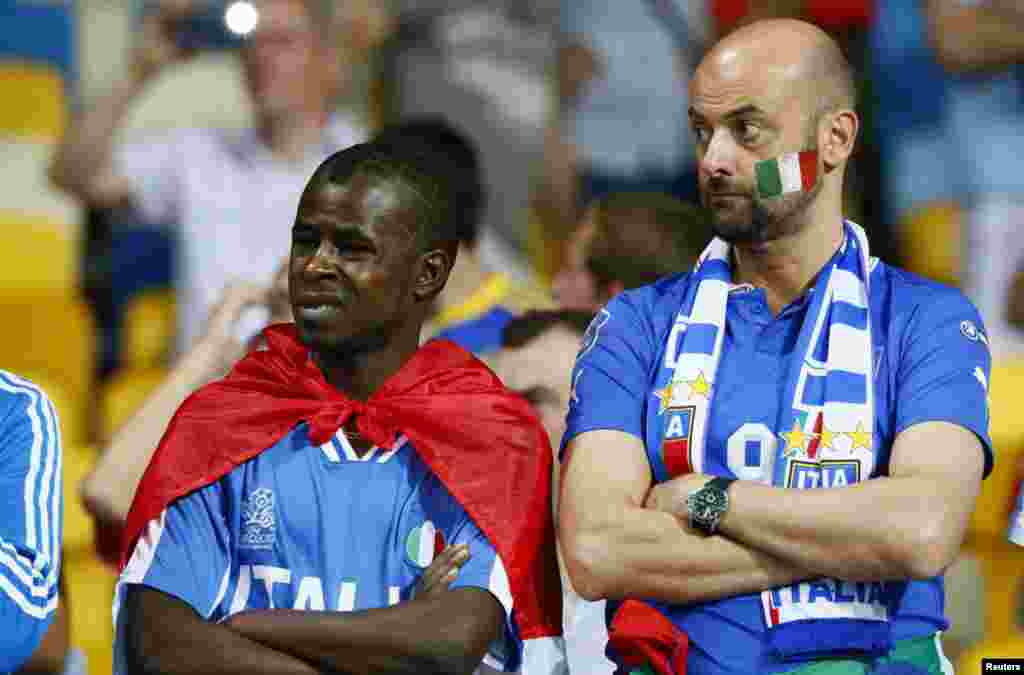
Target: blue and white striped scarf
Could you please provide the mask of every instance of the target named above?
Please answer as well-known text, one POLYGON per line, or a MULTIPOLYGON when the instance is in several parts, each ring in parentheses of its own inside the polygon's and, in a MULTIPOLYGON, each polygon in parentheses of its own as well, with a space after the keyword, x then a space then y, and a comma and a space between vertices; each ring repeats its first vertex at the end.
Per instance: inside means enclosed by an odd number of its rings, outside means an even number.
MULTIPOLYGON (((774 486, 786 488, 834 487, 850 484, 869 477, 875 463, 872 347, 868 279, 877 260, 870 259, 867 238, 861 226, 846 220, 844 242, 839 254, 818 274, 796 347, 785 375, 784 400, 775 429, 778 438, 762 480, 774 486)), ((891 638, 884 583, 853 583, 832 579, 819 579, 761 593, 769 644, 782 658, 804 660, 839 652, 863 651, 878 652, 890 648, 891 638)), ((694 471, 703 471, 709 417, 714 400, 714 381, 723 346, 727 302, 731 283, 730 246, 716 237, 702 255, 688 283, 678 321, 687 325, 671 383, 672 404, 694 408, 690 463, 694 471), (702 383, 695 392, 692 383, 702 383)))

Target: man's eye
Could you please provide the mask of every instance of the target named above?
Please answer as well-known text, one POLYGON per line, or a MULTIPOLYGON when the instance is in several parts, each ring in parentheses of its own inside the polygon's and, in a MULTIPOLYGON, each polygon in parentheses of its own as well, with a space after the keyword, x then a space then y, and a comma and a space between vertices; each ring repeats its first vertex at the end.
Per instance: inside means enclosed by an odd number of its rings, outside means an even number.
POLYGON ((760 132, 760 128, 752 123, 745 122, 740 124, 739 131, 740 139, 744 142, 751 142, 756 140, 760 132))
POLYGON ((292 240, 294 244, 314 244, 319 242, 319 233, 310 228, 294 228, 292 232, 292 240))
POLYGON ((338 252, 340 256, 349 259, 363 259, 370 256, 374 253, 373 249, 365 245, 353 244, 349 243, 338 247, 338 252))
POLYGON ((710 135, 708 131, 705 127, 693 127, 693 133, 697 143, 703 145, 707 143, 709 139, 710 135))

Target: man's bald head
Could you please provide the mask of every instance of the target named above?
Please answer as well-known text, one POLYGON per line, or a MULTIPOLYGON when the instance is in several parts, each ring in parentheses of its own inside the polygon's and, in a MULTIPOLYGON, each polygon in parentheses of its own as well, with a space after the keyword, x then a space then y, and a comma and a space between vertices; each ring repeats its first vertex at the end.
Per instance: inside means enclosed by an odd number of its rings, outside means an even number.
MULTIPOLYGON (((851 69, 838 46, 827 34, 811 24, 793 20, 765 20, 746 25, 722 39, 704 58, 691 81, 689 117, 695 138, 699 167, 698 178, 703 204, 711 210, 715 234, 730 241, 767 241, 798 233, 815 217, 810 211, 831 215, 841 208, 845 166, 853 150, 859 123, 854 107, 855 92, 851 69), (814 171, 808 171, 809 184, 776 192, 770 186, 762 192, 757 166, 761 162, 787 160, 804 151, 814 152, 814 171)), ((769 182, 775 164, 760 165, 769 182)))
POLYGON ((698 70, 712 68, 734 72, 747 68, 754 68, 771 75, 777 85, 784 87, 779 93, 799 95, 806 103, 805 112, 813 119, 826 112, 854 108, 856 101, 856 88, 852 68, 836 42, 823 30, 807 22, 789 19, 773 19, 754 22, 732 32, 715 45, 702 62, 698 70))

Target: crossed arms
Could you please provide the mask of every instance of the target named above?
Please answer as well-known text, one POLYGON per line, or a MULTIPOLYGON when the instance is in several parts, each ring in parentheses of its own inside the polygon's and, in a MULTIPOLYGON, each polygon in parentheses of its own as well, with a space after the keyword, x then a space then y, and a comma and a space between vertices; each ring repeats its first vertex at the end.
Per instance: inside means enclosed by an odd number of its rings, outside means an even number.
POLYGON ((562 486, 559 530, 570 580, 585 599, 647 597, 677 604, 688 604, 761 591, 806 579, 829 576, 851 581, 876 581, 927 578, 940 574, 958 553, 979 488, 983 469, 983 452, 977 436, 961 427, 947 422, 925 422, 911 426, 898 435, 892 449, 889 475, 842 488, 803 490, 776 488, 749 481, 737 481, 730 486, 730 507, 715 536, 707 537, 688 529, 685 497, 710 477, 692 474, 653 487, 642 440, 624 432, 603 430, 583 433, 569 442, 562 486))
POLYGON ((129 586, 123 605, 127 659, 130 672, 156 675, 214 673, 310 675, 321 672, 357 675, 373 673, 473 673, 492 642, 504 633, 504 610, 494 596, 484 589, 469 587, 448 590, 449 572, 465 561, 456 559, 460 547, 449 547, 427 570, 414 599, 391 607, 352 612, 320 612, 279 609, 245 611, 220 624, 204 621, 186 602, 146 586, 129 586))

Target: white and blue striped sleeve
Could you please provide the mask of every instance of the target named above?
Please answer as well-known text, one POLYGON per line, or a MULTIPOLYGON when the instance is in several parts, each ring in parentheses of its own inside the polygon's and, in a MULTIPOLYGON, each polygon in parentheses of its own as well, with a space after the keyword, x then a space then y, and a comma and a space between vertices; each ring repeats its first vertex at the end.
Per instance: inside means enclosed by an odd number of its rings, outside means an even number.
POLYGON ((56 412, 48 397, 30 382, 5 371, 0 371, 0 512, 3 516, 0 520, 0 672, 13 672, 32 655, 48 628, 57 607, 62 528, 62 452, 56 412))

